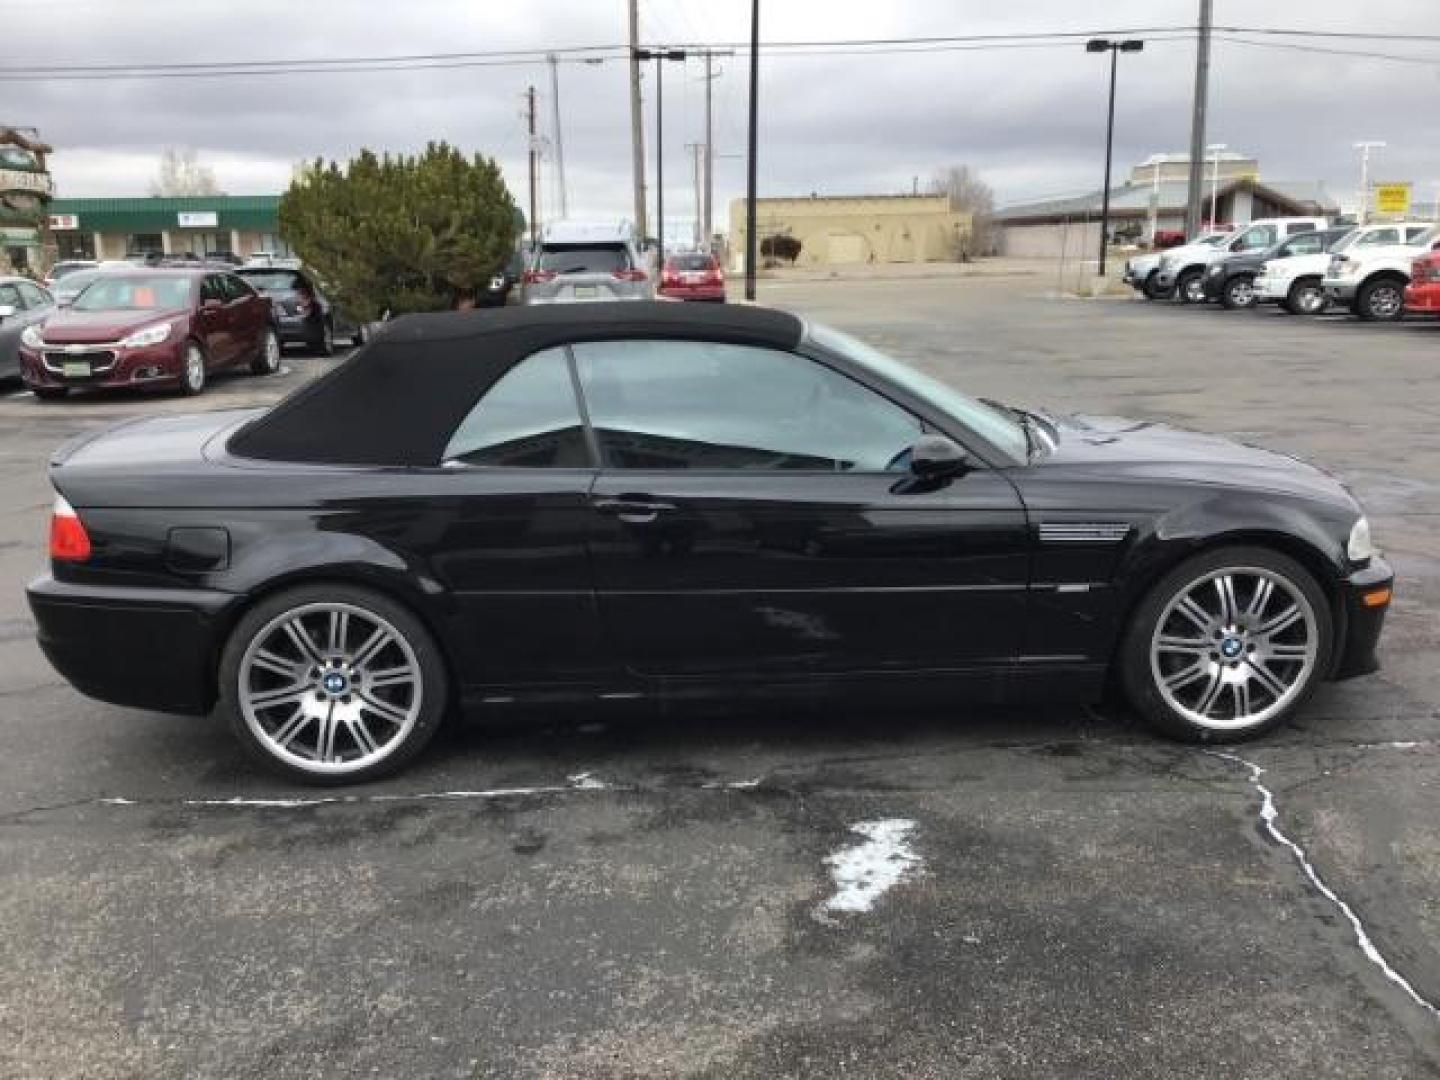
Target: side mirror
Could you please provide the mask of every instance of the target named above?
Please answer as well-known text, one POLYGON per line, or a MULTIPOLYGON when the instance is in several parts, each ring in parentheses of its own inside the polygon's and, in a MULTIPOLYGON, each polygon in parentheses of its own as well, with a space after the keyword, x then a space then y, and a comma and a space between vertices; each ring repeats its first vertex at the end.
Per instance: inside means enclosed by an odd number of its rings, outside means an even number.
POLYGON ((6 304, 0 304, 0 322, 16 314, 17 309, 14 305, 6 304))
POLYGON ((202 301, 200 307, 202 311, 213 311, 220 310, 223 306, 223 301, 215 298, 209 298, 202 301))
POLYGON ((962 475, 971 467, 970 459, 964 450, 948 437, 933 434, 924 436, 910 447, 909 469, 918 480, 935 481, 948 479, 962 475))

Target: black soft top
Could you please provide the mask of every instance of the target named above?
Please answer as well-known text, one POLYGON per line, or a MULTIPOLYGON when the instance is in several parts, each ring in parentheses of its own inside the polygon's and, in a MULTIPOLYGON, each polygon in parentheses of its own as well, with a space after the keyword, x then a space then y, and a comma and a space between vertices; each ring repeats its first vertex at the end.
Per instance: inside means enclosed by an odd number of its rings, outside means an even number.
POLYGON ((398 466, 438 466, 447 440, 478 399, 514 365, 535 352, 565 343, 621 339, 695 339, 793 349, 802 337, 803 324, 794 314, 740 304, 699 308, 681 303, 639 301, 519 307, 403 317, 387 325, 381 335, 330 373, 298 390, 231 436, 227 449, 238 456, 280 461, 398 466))

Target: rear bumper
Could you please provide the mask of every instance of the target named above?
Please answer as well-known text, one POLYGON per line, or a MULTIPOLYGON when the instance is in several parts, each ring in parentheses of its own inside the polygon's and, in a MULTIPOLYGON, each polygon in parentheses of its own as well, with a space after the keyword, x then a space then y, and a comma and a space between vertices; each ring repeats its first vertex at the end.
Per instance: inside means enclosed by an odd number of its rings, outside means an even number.
POLYGON ((1440 283, 1428 283, 1421 285, 1412 284, 1407 287, 1405 294, 1405 306, 1407 311, 1426 314, 1440 314, 1440 283))
POLYGON ((1386 614, 1389 608, 1389 593, 1394 583, 1393 571, 1386 561, 1377 556, 1364 568, 1353 573, 1342 585, 1340 598, 1344 623, 1344 638, 1331 675, 1332 679, 1341 680, 1371 673, 1380 668, 1377 649, 1386 614), (1384 593, 1384 603, 1373 605, 1366 602, 1366 597, 1375 598, 1384 593))
POLYGON ((304 344, 316 346, 323 341, 324 324, 318 319, 310 319, 294 316, 282 315, 276 316, 275 323, 278 338, 281 344, 304 344))
POLYGON ((27 586, 27 598, 36 621, 38 642, 50 663, 75 688, 86 695, 110 703, 167 712, 200 715, 210 712, 216 697, 216 670, 226 613, 237 600, 236 595, 205 590, 180 590, 76 585, 44 575, 27 586))
POLYGON ((717 286, 663 286, 658 289, 659 296, 669 299, 687 301, 723 302, 726 298, 725 288, 722 284, 717 286))

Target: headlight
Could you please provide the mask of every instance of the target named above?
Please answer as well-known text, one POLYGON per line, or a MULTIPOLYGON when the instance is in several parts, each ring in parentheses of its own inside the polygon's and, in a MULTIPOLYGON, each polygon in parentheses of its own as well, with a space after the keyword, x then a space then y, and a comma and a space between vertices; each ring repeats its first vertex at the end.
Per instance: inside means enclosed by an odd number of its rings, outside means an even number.
POLYGON ((154 345, 164 341, 169 337, 171 330, 171 324, 167 322, 148 327, 135 332, 123 339, 120 343, 123 347, 132 348, 154 345))
POLYGON ((25 346, 31 348, 41 348, 44 343, 40 326, 31 325, 26 327, 21 334, 21 343, 25 346))
POLYGON ((1347 544, 1347 556, 1352 562, 1361 563, 1365 562, 1377 555, 1378 551, 1373 542, 1367 517, 1362 516, 1355 522, 1350 532, 1347 544))

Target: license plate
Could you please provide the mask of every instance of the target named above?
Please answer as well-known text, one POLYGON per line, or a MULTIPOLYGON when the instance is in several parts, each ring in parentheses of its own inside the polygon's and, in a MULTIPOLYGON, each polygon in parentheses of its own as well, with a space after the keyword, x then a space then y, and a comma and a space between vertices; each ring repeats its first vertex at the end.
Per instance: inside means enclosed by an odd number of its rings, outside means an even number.
POLYGON ((62 361, 62 374, 67 377, 89 377, 92 373, 91 366, 88 361, 62 361))
POLYGON ((598 287, 594 286, 576 286, 574 289, 574 296, 578 299, 584 299, 593 298, 598 295, 598 287))
POLYGON ((700 273, 686 273, 682 275, 682 282, 686 284, 700 284, 704 279, 704 275, 700 273))

